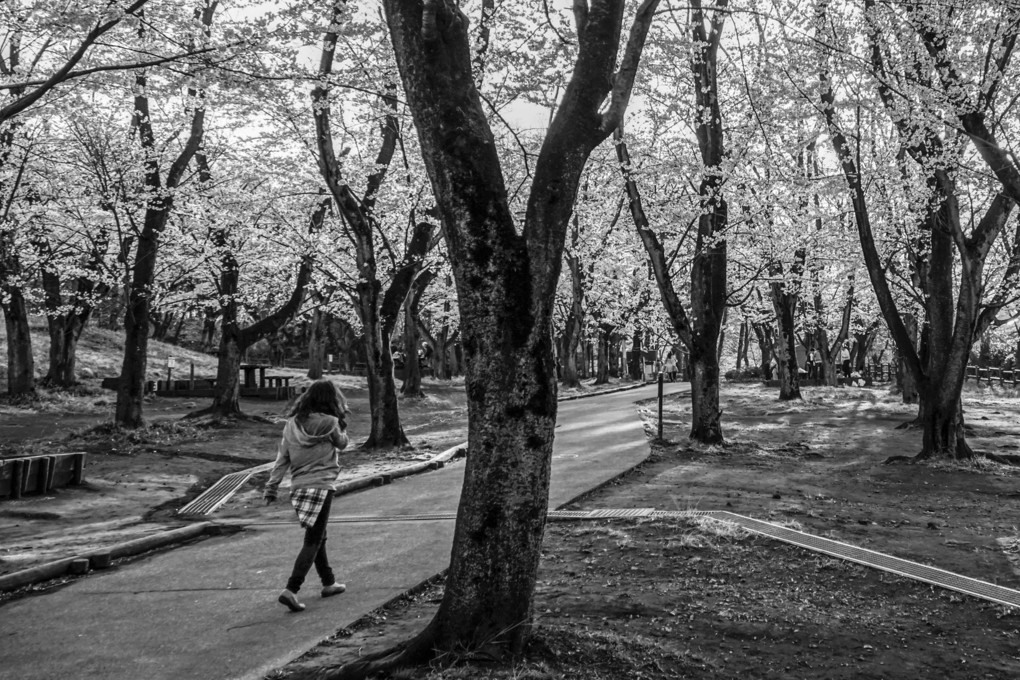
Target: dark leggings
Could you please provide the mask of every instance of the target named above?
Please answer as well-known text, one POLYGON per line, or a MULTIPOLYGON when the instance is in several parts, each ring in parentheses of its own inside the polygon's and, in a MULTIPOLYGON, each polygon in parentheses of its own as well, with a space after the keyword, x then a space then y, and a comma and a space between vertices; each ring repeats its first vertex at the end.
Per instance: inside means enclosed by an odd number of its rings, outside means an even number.
POLYGON ((335 583, 335 576, 329 564, 326 552, 327 524, 329 518, 333 494, 329 493, 313 526, 305 530, 305 535, 303 545, 296 559, 292 573, 287 583, 287 589, 294 593, 298 592, 308 572, 313 564, 324 587, 335 583))

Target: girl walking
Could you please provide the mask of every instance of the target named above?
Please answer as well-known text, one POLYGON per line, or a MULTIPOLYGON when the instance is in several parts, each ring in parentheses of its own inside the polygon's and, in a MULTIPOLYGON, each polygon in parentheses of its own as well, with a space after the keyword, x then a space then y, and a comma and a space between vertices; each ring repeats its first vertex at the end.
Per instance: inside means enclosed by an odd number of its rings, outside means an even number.
POLYGON ((347 586, 337 582, 328 560, 326 550, 327 526, 336 479, 340 469, 337 453, 348 445, 345 416, 348 411, 346 399, 337 386, 327 379, 316 380, 296 401, 284 429, 275 464, 263 493, 267 504, 276 501, 278 487, 288 469, 292 472, 291 501, 301 526, 305 528, 304 541, 285 589, 277 599, 295 613, 306 608, 297 598, 297 594, 313 564, 322 584, 321 595, 327 597, 344 592, 347 586))

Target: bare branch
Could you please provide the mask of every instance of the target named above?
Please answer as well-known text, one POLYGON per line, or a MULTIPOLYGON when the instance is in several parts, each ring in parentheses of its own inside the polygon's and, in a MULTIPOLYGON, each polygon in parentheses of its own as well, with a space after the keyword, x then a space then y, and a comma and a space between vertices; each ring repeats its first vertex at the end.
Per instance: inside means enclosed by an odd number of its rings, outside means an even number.
MULTIPOLYGON (((621 122, 623 113, 626 109, 633 87, 641 55, 659 0, 644 0, 637 11, 620 67, 613 79, 613 86, 609 108, 603 115, 602 128, 607 134, 613 131, 621 122)), ((721 6, 725 6, 725 0, 722 0, 721 6)))
POLYGON ((88 50, 101 36, 114 27, 126 16, 132 15, 144 6, 149 0, 133 0, 135 1, 112 19, 97 22, 68 59, 63 66, 31 92, 0 109, 0 122, 6 121, 32 105, 57 85, 68 79, 68 75, 80 61, 88 50))

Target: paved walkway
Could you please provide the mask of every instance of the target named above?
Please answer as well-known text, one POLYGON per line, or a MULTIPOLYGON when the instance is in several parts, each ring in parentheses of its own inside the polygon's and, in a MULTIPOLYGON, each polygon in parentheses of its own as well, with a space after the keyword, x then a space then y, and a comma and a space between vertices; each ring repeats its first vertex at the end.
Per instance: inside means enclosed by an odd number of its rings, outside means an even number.
MULTIPOLYGON (((293 615, 275 601, 299 549, 302 533, 293 523, 252 524, 239 534, 209 539, 84 578, 58 590, 14 601, 0 608, 0 680, 99 678, 107 680, 260 678, 371 611, 447 567, 452 540, 453 520, 330 524, 331 560, 350 590, 332 599, 319 599, 314 574, 301 594, 307 610, 293 615)), ((560 403, 554 450, 550 508, 558 507, 642 461, 649 448, 633 402, 655 396, 655 385, 639 389, 560 403)), ((335 498, 333 515, 409 515, 456 511, 464 465, 458 461, 439 471, 401 479, 390 485, 335 498)), ((667 393, 680 392, 684 385, 667 385, 667 393)))

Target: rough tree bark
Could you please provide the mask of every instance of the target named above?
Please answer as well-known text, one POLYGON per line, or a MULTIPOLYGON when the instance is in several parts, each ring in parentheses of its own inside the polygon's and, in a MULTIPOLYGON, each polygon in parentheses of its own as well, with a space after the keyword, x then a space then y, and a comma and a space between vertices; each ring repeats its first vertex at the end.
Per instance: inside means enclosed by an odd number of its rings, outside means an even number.
POLYGON ((785 280, 782 264, 778 262, 769 269, 773 279, 770 283, 770 296, 775 314, 777 331, 775 354, 780 391, 779 400, 802 399, 799 380, 799 368, 796 347, 797 342, 796 327, 796 311, 800 299, 801 283, 807 251, 803 248, 797 248, 790 270, 791 280, 785 280))
POLYGON ((422 384, 422 370, 419 350, 421 345, 420 324, 420 304, 425 291, 436 275, 430 270, 426 269, 417 276, 404 303, 404 334, 405 376, 401 388, 401 394, 406 397, 417 398, 422 398, 426 396, 422 384))
MULTIPOLYGON (((0 307, 4 313, 8 342, 8 395, 34 394, 34 364, 25 295, 16 280, 21 274, 19 261, 13 247, 13 229, 16 225, 10 221, 12 204, 15 199, 15 188, 4 179, 0 179, 0 196, 4 197, 0 207, 0 307)), ((76 77, 75 68, 100 39, 127 17, 138 16, 148 0, 135 0, 124 6, 104 13, 88 26, 88 31, 74 48, 70 50, 62 64, 39 83, 16 83, 7 87, 7 100, 0 110, 0 178, 9 174, 20 178, 19 172, 9 173, 10 153, 16 130, 19 126, 18 115, 39 102, 58 86, 76 77)), ((0 72, 8 82, 22 76, 21 67, 21 30, 15 26, 4 42, 8 52, 5 58, 0 58, 0 72)))
MULTIPOLYGON (((16 239, 19 223, 12 213, 17 200, 28 158, 26 151, 15 162, 15 141, 21 125, 20 121, 0 118, 0 124, 6 123, 0 133, 0 308, 3 312, 7 337, 7 394, 11 396, 35 395, 35 369, 27 303, 22 281, 25 277, 16 239)), ((16 32, 7 43, 7 59, 0 59, 0 73, 9 77, 19 72, 21 36, 16 32)), ((24 87, 11 88, 10 95, 16 98, 24 96, 24 87)))
POLYGON ((583 291, 582 274, 579 261, 572 253, 566 252, 565 258, 571 283, 571 303, 570 310, 565 321, 561 339, 560 363, 561 371, 560 377, 564 387, 575 388, 580 386, 580 381, 577 364, 577 351, 580 340, 583 320, 583 311, 582 307, 583 291))
POLYGON ((598 323, 598 347, 596 359, 595 385, 603 385, 609 383, 610 373, 610 355, 611 351, 610 347, 613 333, 616 327, 614 324, 606 323, 598 323))
MULTIPOLYGON (((978 150, 1002 184, 1005 193, 998 194, 968 237, 961 227, 955 179, 943 166, 946 153, 937 128, 928 123, 893 114, 902 145, 924 174, 929 196, 922 226, 932 236, 926 281, 927 361, 916 350, 890 290, 872 232, 859 164, 836 117, 834 97, 824 59, 820 73, 820 96, 829 133, 850 191, 863 253, 879 305, 903 362, 918 384, 921 400, 919 419, 924 434, 918 459, 937 457, 968 458, 974 455, 964 436, 961 392, 982 296, 984 261, 1020 195, 1020 173, 984 126, 985 112, 992 102, 998 81, 994 76, 990 86, 983 91, 976 105, 968 101, 967 88, 954 70, 946 49, 946 33, 923 24, 916 27, 933 59, 944 89, 957 101, 960 119, 978 150), (961 273, 955 305, 953 299, 955 256, 961 257, 961 273)), ((899 111, 884 60, 880 25, 873 0, 867 0, 871 62, 883 103, 893 112, 899 111)), ((1015 32, 1005 40, 1005 49, 989 62, 1000 76, 1011 56, 1016 38, 1015 32)), ((819 32, 824 31, 826 4, 819 6, 819 32)), ((928 71, 918 63, 911 77, 924 77, 928 71)))
POLYGON ((630 170, 630 158, 620 130, 615 133, 616 146, 636 228, 649 257, 664 306, 677 335, 688 350, 691 366, 692 424, 690 438, 705 443, 723 442, 719 401, 719 378, 718 346, 726 301, 726 241, 722 236, 727 224, 727 207, 722 192, 722 177, 718 172, 723 160, 724 146, 722 116, 719 105, 717 79, 717 56, 728 0, 718 0, 707 31, 705 25, 705 13, 700 0, 693 0, 691 16, 692 29, 697 49, 691 63, 694 76, 695 101, 699 112, 696 122, 696 130, 704 171, 699 190, 702 211, 699 217, 694 261, 691 272, 691 306, 690 319, 674 289, 665 252, 655 233, 651 230, 642 206, 639 192, 630 170))
POLYGON ((308 371, 307 375, 310 380, 317 380, 323 376, 324 364, 327 352, 325 339, 326 333, 325 324, 327 314, 320 308, 316 308, 307 326, 308 371))
POLYGON ((346 0, 333 2, 330 26, 324 37, 319 66, 320 81, 311 94, 313 112, 315 120, 320 172, 341 215, 355 253, 358 278, 353 297, 363 327, 366 355, 366 368, 371 415, 371 431, 362 448, 379 449, 410 445, 400 423, 397 395, 393 372, 391 341, 401 307, 420 268, 430 241, 432 226, 426 222, 417 223, 398 271, 385 291, 377 273, 375 236, 378 226, 374 211, 378 193, 387 174, 399 138, 399 126, 396 114, 397 98, 390 87, 381 101, 387 112, 381 125, 381 142, 374 165, 375 170, 367 179, 364 195, 357 197, 342 175, 333 143, 329 102, 330 88, 329 81, 346 0))
POLYGON ((775 344, 774 330, 771 324, 762 322, 752 322, 751 327, 755 334, 761 356, 760 365, 762 380, 768 381, 773 379, 773 368, 772 363, 775 344))
MULTIPOLYGON (((18 127, 17 121, 12 121, 0 134, 0 193, 0 286, 0 308, 3 312, 7 337, 7 394, 11 396, 31 395, 35 393, 35 366, 33 357, 28 308, 21 281, 25 274, 15 239, 19 225, 11 216, 11 212, 22 174, 16 168, 10 168, 16 133, 18 127)), ((16 60, 17 50, 12 45, 9 58, 16 60)))
POLYGON ((841 316, 841 324, 836 336, 830 343, 828 333, 824 325, 825 305, 820 291, 816 289, 813 301, 816 318, 816 325, 814 331, 815 348, 817 349, 822 371, 822 379, 826 385, 834 387, 838 385, 838 374, 839 370, 836 363, 843 345, 849 335, 854 296, 854 286, 851 282, 841 316))
MULTIPOLYGON (((174 206, 174 192, 180 183, 189 164, 202 145, 204 137, 205 109, 203 91, 189 88, 189 99, 194 103, 188 136, 182 149, 170 166, 164 182, 162 177, 146 92, 147 78, 145 70, 140 70, 135 77, 135 93, 132 126, 147 157, 144 168, 144 184, 149 193, 142 228, 137 237, 124 321, 125 347, 114 418, 115 425, 133 429, 143 425, 143 400, 146 378, 148 337, 151 305, 151 289, 154 279, 160 239, 174 206)), ((207 29, 210 25, 219 0, 207 0, 204 8, 196 11, 197 17, 207 29)), ((145 23, 139 22, 139 33, 144 35, 145 23)))
MULTIPOLYGON (((83 273, 72 279, 71 288, 66 301, 62 292, 62 280, 58 266, 44 265, 41 275, 50 341, 48 374, 42 379, 45 384, 60 387, 70 387, 76 384, 76 351, 78 341, 91 316, 97 299, 106 295, 110 291, 107 283, 96 283, 109 242, 103 235, 93 245, 83 268, 83 273)), ((36 247, 44 261, 52 257, 53 250, 49 240, 44 237, 36 241, 36 247)))
POLYGON ((552 348, 551 317, 567 229, 583 168, 591 151, 614 131, 627 104, 643 42, 657 2, 648 0, 641 4, 619 71, 614 74, 625 3, 621 0, 575 3, 578 52, 573 73, 538 156, 521 231, 516 229, 495 145, 472 74, 472 53, 468 22, 454 0, 384 0, 384 8, 403 83, 440 213, 457 287, 465 358, 469 421, 469 443, 464 482, 443 601, 428 628, 402 649, 379 660, 369 658, 346 668, 334 677, 365 677, 384 667, 416 662, 452 651, 483 653, 495 658, 522 652, 531 628, 533 595, 547 508, 550 463, 556 412, 556 372, 552 348))
MULTIPOLYGON (((221 226, 213 232, 214 243, 220 254, 220 274, 217 289, 220 306, 221 328, 217 366, 216 393, 210 406, 188 415, 195 417, 209 415, 219 418, 243 416, 240 404, 240 365, 248 348, 279 330, 297 314, 303 302, 314 265, 312 256, 303 256, 296 278, 294 288, 289 298, 279 309, 249 326, 242 326, 239 320, 239 306, 238 302, 240 271, 231 246, 228 226, 221 226)), ((321 201, 310 217, 310 231, 319 231, 329 207, 329 198, 321 201)), ((208 173, 204 158, 200 162, 204 173, 208 173)))
POLYGON ((705 14, 700 0, 692 0, 691 11, 693 35, 697 48, 691 63, 693 73, 697 115, 695 132, 698 140, 703 170, 699 191, 701 199, 701 215, 698 221, 697 239, 691 274, 691 315, 695 322, 692 328, 690 350, 692 370, 692 438, 705 443, 718 443, 723 441, 719 400, 719 368, 717 346, 727 299, 727 246, 724 235, 728 222, 728 209, 723 194, 724 129, 718 94, 717 55, 728 4, 727 0, 717 0, 708 30, 705 25, 705 14))

